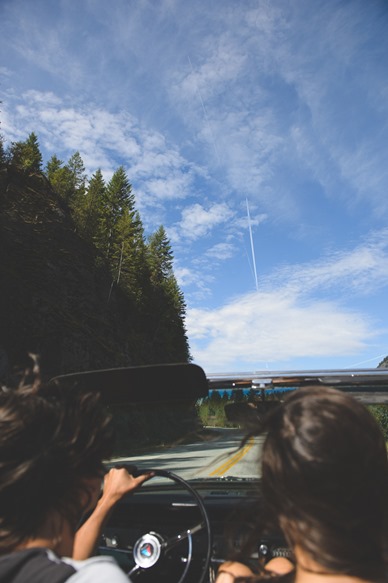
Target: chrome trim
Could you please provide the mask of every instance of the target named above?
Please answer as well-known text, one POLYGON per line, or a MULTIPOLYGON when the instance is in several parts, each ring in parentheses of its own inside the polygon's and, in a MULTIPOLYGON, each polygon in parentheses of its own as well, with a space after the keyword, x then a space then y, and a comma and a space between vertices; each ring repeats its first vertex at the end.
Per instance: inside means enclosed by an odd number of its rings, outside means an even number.
POLYGON ((238 373, 218 373, 208 374, 207 378, 210 390, 221 389, 248 389, 252 388, 262 392, 264 397, 266 393, 278 388, 287 387, 297 388, 308 385, 331 386, 352 394, 359 400, 365 403, 388 403, 388 368, 377 368, 375 369, 350 369, 273 371, 266 370, 238 373))

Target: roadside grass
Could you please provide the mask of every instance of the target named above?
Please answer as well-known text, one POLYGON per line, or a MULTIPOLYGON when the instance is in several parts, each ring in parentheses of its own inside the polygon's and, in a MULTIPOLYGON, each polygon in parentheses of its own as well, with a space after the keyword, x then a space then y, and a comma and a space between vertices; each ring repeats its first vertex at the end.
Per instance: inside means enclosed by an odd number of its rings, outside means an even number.
POLYGON ((388 448, 388 405, 382 404, 377 405, 369 405, 368 408, 371 413, 375 418, 381 429, 388 448))

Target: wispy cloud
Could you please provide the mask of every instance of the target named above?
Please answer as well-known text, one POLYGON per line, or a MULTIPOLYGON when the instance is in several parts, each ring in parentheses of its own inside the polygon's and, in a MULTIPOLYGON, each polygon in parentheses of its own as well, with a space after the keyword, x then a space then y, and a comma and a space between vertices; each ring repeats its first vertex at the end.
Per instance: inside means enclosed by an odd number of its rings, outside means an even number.
MULTIPOLYGON (((207 160, 217 178, 223 181, 229 190, 240 196, 253 195, 258 199, 265 199, 265 188, 272 176, 271 164, 275 163, 284 146, 284 138, 281 134, 281 128, 268 101, 268 92, 257 79, 250 79, 251 58, 247 56, 245 44, 228 34, 218 38, 213 38, 209 30, 209 36, 204 39, 202 49, 203 54, 200 64, 190 58, 190 71, 176 73, 170 94, 175 107, 181 112, 183 122, 194 132, 194 139, 198 144, 206 144, 203 160, 207 160)), ((281 203, 281 196, 276 200, 281 203)))
POLYGON ((359 2, 353 11, 345 6, 334 8, 332 3, 319 2, 314 8, 303 6, 303 18, 300 11, 302 5, 280 8, 261 1, 255 10, 242 11, 229 5, 222 19, 232 25, 220 35, 205 29, 201 40, 197 39, 198 57, 191 55, 189 70, 176 72, 171 91, 172 98, 199 143, 207 144, 206 155, 216 168, 214 172, 221 174, 236 196, 249 194, 284 220, 300 221, 304 211, 298 196, 297 175, 309 173, 310 180, 317 182, 326 196, 339 198, 349 205, 366 204, 378 214, 388 212, 386 199, 387 167, 383 162, 387 155, 388 131, 387 80, 372 50, 381 52, 381 64, 388 48, 387 40, 373 49, 368 46, 370 30, 365 24, 366 17, 370 26, 383 27, 378 18, 378 9, 374 15, 359 2), (361 74, 349 76, 349 70, 358 67, 361 74))
POLYGON ((179 286, 192 290, 185 294, 186 300, 195 302, 202 301, 208 298, 212 295, 212 285, 214 281, 214 277, 211 273, 207 272, 206 273, 202 267, 190 267, 184 266, 177 262, 174 268, 174 272, 179 286))
POLYGON ((331 292, 338 298, 349 293, 365 295, 387 286, 388 278, 388 230, 384 229, 371 234, 367 240, 353 249, 344 251, 337 251, 318 261, 307 264, 297 265, 288 265, 276 270, 263 284, 268 289, 281 286, 291 294, 301 297, 305 297, 313 293, 322 296, 326 295, 331 292))

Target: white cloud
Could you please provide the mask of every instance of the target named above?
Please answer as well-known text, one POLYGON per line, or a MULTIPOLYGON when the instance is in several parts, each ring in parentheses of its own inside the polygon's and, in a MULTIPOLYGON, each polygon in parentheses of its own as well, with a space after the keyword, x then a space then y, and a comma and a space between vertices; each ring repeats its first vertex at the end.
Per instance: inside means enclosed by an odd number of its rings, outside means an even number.
POLYGON ((262 292, 249 294, 212 311, 208 310, 193 309, 188 311, 186 323, 192 352, 195 361, 202 365, 208 371, 231 370, 237 366, 241 369, 242 365, 251 369, 259 368, 261 363, 282 361, 299 357, 348 355, 357 353, 365 347, 372 334, 369 324, 362 315, 342 309, 333 302, 324 302, 312 301, 308 304, 288 296, 281 291, 269 293, 262 292))
POLYGON ((153 200, 157 199, 157 198, 165 200, 172 200, 182 198, 186 198, 189 194, 192 183, 192 176, 178 172, 176 176, 170 176, 167 180, 166 176, 155 178, 148 180, 145 186, 147 191, 153 200))
POLYGON ((236 249, 234 244, 228 243, 219 243, 215 245, 209 249, 205 252, 205 256, 209 258, 218 260, 223 261, 230 258, 234 256, 236 249))
POLYGON ((181 221, 168 230, 169 235, 172 240, 177 241, 183 239, 187 239, 193 241, 209 235, 215 227, 224 224, 234 216, 234 212, 230 209, 226 203, 217 203, 209 205, 207 209, 199 203, 183 208, 181 221))
POLYGON ((51 106, 62 107, 62 100, 56 95, 51 91, 47 91, 43 92, 35 90, 27 90, 24 95, 24 102, 38 105, 39 104, 44 108, 51 106))
POLYGON ((204 273, 202 269, 194 268, 190 268, 177 264, 174 268, 174 273, 180 287, 185 287, 192 286, 196 290, 185 295, 187 301, 200 301, 211 295, 211 285, 214 279, 212 275, 204 273))
POLYGON ((356 355, 364 349, 370 340, 383 332, 382 328, 376 328, 375 322, 360 310, 347 308, 341 299, 360 293, 376 293, 379 287, 386 287, 388 279, 388 230, 372 234, 369 241, 351 251, 339 253, 313 264, 290 266, 278 270, 276 274, 265 281, 259 292, 243 295, 213 310, 193 308, 187 311, 187 328, 194 359, 208 371, 231 369, 243 366, 253 369, 267 362, 276 362, 309 357, 331 357, 356 355), (328 299, 327 289, 335 289, 335 299, 328 299), (320 297, 326 290, 326 300, 320 297))

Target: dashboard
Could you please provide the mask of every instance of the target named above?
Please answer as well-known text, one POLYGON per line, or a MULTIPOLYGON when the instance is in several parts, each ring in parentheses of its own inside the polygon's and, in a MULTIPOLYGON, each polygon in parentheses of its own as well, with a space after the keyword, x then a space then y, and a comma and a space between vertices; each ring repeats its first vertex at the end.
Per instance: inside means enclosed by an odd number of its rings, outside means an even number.
MULTIPOLYGON (((258 481, 230 481, 220 480, 205 480, 190 484, 201 498, 211 532, 206 527, 200 505, 190 492, 174 485, 154 485, 150 482, 137 492, 124 498, 115 508, 103 532, 99 548, 100 553, 114 556, 121 567, 134 581, 138 577, 143 583, 167 580, 172 583, 188 583, 211 582, 215 577, 218 567, 240 549, 245 530, 249 530, 248 519, 252 514, 259 498, 258 481), (151 555, 158 544, 162 548, 155 564, 147 564, 147 555, 151 555), (206 556, 210 559, 207 565, 206 556)), ((291 556, 280 534, 272 533, 259 539, 247 558, 247 563, 265 562, 275 556, 291 556)))

